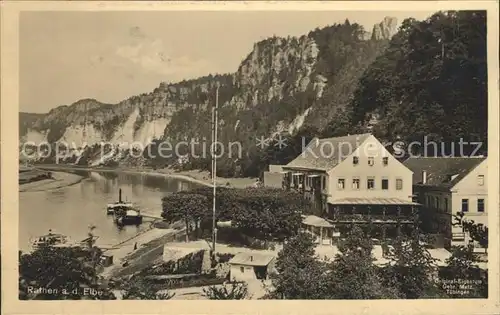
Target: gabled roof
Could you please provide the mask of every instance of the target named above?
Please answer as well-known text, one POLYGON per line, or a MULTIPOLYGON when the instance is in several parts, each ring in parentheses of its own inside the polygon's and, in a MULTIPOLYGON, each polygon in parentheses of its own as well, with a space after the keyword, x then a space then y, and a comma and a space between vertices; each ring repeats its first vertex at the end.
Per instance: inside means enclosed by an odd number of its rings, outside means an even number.
POLYGON ((227 263, 232 264, 244 265, 253 266, 267 266, 274 258, 274 256, 269 254, 254 253, 252 252, 248 253, 244 252, 242 253, 238 253, 227 263))
POLYGON ((430 186, 435 186, 447 188, 452 188, 476 167, 487 158, 482 157, 409 157, 403 164, 408 168, 414 172, 413 177, 413 185, 423 185, 423 171, 426 171, 427 180, 425 185, 430 186))
POLYGON ((327 171, 331 169, 348 157, 372 134, 367 133, 366 134, 362 134, 322 139, 314 138, 308 145, 304 151, 296 158, 283 167, 302 169, 311 169, 327 171))

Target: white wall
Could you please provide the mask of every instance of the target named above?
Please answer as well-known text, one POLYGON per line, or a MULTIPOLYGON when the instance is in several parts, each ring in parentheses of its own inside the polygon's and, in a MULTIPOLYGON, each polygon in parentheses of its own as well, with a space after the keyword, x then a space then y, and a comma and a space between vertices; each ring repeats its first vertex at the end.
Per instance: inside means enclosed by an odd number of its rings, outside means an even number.
POLYGON ((334 168, 328 172, 328 182, 329 194, 328 201, 343 198, 398 198, 408 201, 412 201, 412 180, 413 172, 393 157, 374 136, 369 136, 357 149, 354 153, 334 168), (375 183, 375 188, 371 190, 367 190, 367 181, 368 177, 374 177, 375 183), (356 177, 360 179, 360 186, 359 190, 353 189, 353 178, 356 177), (339 177, 345 179, 345 188, 342 190, 338 188, 338 181, 339 177), (388 190, 382 190, 382 179, 389 179, 388 190), (401 190, 396 190, 396 179, 402 179, 403 183, 401 190), (369 157, 374 157, 374 162, 373 167, 368 164, 369 157), (383 157, 388 157, 388 166, 383 166, 383 157), (353 164, 353 156, 358 156, 358 165, 353 164))
POLYGON ((469 211, 465 213, 465 217, 470 220, 473 220, 477 223, 481 223, 487 225, 488 201, 487 195, 488 169, 487 160, 485 160, 473 170, 469 174, 453 187, 452 191, 453 205, 453 213, 461 211, 462 205, 462 199, 469 199, 469 211), (484 199, 484 212, 478 212, 478 207, 477 203, 478 199, 484 199), (481 187, 478 182, 478 175, 484 175, 484 183, 481 187))
POLYGON ((240 265, 236 264, 231 264, 230 271, 230 279, 235 281, 239 281, 256 280, 256 275, 253 266, 240 265))

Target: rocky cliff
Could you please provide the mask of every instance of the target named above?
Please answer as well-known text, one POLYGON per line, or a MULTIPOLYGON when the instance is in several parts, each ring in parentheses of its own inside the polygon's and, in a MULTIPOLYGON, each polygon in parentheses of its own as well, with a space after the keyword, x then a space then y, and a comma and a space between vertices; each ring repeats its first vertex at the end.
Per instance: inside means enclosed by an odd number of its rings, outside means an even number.
MULTIPOLYGON (((167 139, 174 142, 186 139, 210 139, 210 127, 211 107, 215 101, 215 88, 219 85, 220 127, 220 141, 240 141, 244 145, 255 146, 255 137, 268 137, 281 132, 293 134, 306 124, 325 129, 343 115, 361 76, 371 62, 385 50, 396 23, 394 18, 386 18, 381 23, 374 26, 371 38, 366 40, 366 33, 360 25, 349 21, 313 31, 300 37, 272 37, 255 44, 252 50, 233 74, 210 76, 174 83, 161 83, 154 91, 129 98, 117 104, 104 104, 92 99, 81 100, 69 106, 60 106, 41 116, 20 113, 20 130, 21 142, 31 141, 38 143, 45 141, 52 143, 62 141, 75 148, 91 147, 105 140, 113 144, 139 142, 145 145, 155 139, 167 139)), ((121 157, 114 161, 120 162, 121 157)))
POLYGON ((374 25, 371 36, 374 40, 386 39, 390 39, 397 31, 397 19, 389 17, 385 17, 383 21, 378 24, 374 25))

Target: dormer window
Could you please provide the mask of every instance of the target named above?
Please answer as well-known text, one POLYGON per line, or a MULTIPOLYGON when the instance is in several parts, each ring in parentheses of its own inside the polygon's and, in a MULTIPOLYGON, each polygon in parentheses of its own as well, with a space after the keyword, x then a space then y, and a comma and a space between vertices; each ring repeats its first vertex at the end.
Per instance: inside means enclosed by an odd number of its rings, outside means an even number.
POLYGON ((388 157, 383 157, 383 165, 386 166, 388 165, 388 157))
POLYGON ((353 156, 353 165, 357 165, 359 162, 359 157, 355 156, 353 156))
POLYGON ((368 157, 368 164, 369 166, 373 166, 374 164, 374 157, 368 157))
POLYGON ((478 185, 480 186, 484 186, 484 175, 478 175, 477 181, 478 179, 478 185))

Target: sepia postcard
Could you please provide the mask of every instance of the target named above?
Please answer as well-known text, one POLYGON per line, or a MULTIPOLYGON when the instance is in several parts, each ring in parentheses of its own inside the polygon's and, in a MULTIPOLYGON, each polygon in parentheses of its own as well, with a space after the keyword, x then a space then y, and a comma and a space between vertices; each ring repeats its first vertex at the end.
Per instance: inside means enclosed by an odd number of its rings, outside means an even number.
POLYGON ((44 2, 10 1, 1 3, 1 212, 2 314, 299 314, 364 313, 495 314, 500 312, 499 265, 499 6, 497 1, 391 2, 44 2))

